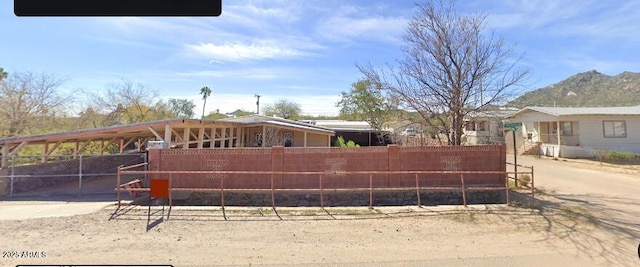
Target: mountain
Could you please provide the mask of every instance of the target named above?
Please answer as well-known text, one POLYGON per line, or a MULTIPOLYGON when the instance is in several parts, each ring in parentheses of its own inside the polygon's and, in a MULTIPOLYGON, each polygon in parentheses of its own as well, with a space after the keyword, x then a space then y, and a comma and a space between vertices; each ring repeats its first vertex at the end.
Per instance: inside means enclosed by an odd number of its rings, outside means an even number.
POLYGON ((565 107, 587 107, 610 106, 629 106, 640 105, 640 73, 628 72, 624 72, 614 76, 610 76, 600 73, 595 70, 592 70, 587 72, 576 74, 560 82, 532 91, 528 92, 512 101, 507 104, 507 106, 522 108, 528 106, 552 106, 565 107))

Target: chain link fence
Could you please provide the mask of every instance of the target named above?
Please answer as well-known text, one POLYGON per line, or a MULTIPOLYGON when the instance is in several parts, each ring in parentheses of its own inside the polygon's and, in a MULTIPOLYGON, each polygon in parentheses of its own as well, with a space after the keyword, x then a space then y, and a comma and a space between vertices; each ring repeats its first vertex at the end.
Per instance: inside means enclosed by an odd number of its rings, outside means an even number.
MULTIPOLYGON (((14 156, 9 158, 9 167, 0 169, 0 197, 54 196, 75 195, 114 194, 115 182, 118 167, 146 162, 146 153, 130 154, 94 155, 73 155, 48 156, 44 158, 40 156, 14 156)), ((125 181, 135 179, 132 177, 124 177, 125 181)))

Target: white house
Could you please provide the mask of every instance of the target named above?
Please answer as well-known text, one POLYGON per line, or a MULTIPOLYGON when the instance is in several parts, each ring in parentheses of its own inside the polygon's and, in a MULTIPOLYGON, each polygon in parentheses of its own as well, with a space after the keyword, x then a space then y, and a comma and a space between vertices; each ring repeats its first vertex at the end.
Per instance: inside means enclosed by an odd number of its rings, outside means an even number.
POLYGON ((534 143, 539 145, 532 148, 540 149, 540 153, 549 156, 571 158, 595 156, 595 150, 610 150, 626 152, 640 153, 640 106, 632 106, 630 107, 602 107, 580 108, 556 107, 527 107, 509 116, 506 120, 510 122, 522 122, 522 126, 517 131, 518 146, 534 143))
POLYGON ((499 142, 504 142, 503 120, 518 110, 505 109, 481 111, 473 111, 465 115, 463 133, 464 131, 465 144, 475 145, 480 144, 485 144, 499 142))

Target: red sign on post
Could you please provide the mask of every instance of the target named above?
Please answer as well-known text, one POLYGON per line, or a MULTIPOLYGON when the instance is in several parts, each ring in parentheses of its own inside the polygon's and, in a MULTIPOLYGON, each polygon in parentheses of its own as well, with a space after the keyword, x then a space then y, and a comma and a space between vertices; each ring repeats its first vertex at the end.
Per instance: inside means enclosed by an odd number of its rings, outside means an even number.
POLYGON ((167 179, 151 179, 150 182, 150 191, 151 197, 156 198, 169 198, 169 180, 167 179))

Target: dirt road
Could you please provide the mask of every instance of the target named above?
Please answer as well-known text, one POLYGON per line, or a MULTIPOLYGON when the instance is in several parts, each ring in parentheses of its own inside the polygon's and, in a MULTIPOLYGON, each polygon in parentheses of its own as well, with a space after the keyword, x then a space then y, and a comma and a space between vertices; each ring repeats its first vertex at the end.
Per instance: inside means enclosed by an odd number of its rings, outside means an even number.
POLYGON ((3 235, 2 250, 46 252, 46 258, 1 259, 4 266, 29 263, 86 264, 172 264, 176 266, 249 265, 273 265, 328 266, 345 265, 368 266, 422 266, 435 264, 441 266, 549 266, 555 264, 566 266, 606 266, 608 262, 587 260, 572 248, 567 249, 560 237, 548 235, 544 229, 548 224, 539 216, 528 211, 499 205, 463 208, 455 206, 435 207, 387 207, 371 211, 366 208, 336 208, 325 211, 317 209, 279 209, 278 215, 269 209, 229 210, 225 222, 220 209, 172 210, 170 219, 166 221, 168 210, 152 210, 153 214, 148 221, 146 209, 129 209, 118 212, 116 217, 111 218, 112 210, 107 209, 88 215, 1 222, 0 231, 3 235))
POLYGON ((630 261, 638 260, 638 247, 640 243, 640 171, 623 168, 615 168, 584 160, 570 160, 566 161, 526 156, 518 158, 518 163, 530 166, 534 166, 536 187, 542 190, 540 196, 545 202, 542 206, 550 210, 556 209, 572 216, 581 217, 598 227, 592 232, 569 231, 567 237, 575 246, 579 250, 589 250, 591 254, 610 259, 626 259, 630 261))

